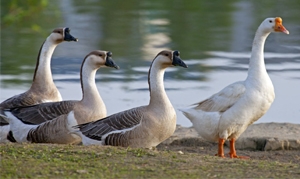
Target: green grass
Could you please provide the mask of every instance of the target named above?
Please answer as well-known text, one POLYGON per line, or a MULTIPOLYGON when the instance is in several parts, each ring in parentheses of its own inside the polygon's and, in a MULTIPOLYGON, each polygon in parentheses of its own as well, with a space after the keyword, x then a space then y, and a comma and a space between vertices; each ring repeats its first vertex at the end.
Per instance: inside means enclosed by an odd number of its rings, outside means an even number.
POLYGON ((111 147, 89 146, 55 145, 35 144, 0 144, 1 166, 0 178, 74 178, 300 178, 300 168, 299 164, 271 162, 256 160, 222 159, 217 157, 188 153, 181 154, 177 152, 169 151, 156 151, 145 149, 138 149, 111 147))

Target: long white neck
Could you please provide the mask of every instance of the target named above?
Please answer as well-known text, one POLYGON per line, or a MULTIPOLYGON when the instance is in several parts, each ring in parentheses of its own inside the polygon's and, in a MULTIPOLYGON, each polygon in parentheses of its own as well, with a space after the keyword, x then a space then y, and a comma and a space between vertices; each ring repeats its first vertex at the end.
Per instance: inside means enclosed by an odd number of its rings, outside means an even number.
POLYGON ((33 87, 37 86, 40 88, 49 88, 49 86, 54 85, 54 84, 51 71, 51 58, 53 53, 55 49, 58 44, 52 42, 50 38, 51 37, 48 37, 42 46, 40 51, 39 54, 36 68, 34 76, 32 85, 33 87))
POLYGON ((150 101, 149 106, 152 106, 156 108, 161 108, 169 106, 172 106, 171 102, 170 102, 168 97, 165 91, 163 79, 164 78, 165 68, 164 68, 154 60, 154 61, 150 68, 149 73, 148 81, 149 83, 150 97, 150 101))
POLYGON ((258 29, 255 35, 254 41, 253 41, 251 57, 250 59, 248 72, 248 76, 246 80, 246 81, 251 82, 257 82, 261 79, 269 79, 269 77, 266 70, 264 59, 264 46, 266 39, 270 33, 268 32, 263 32, 262 30, 258 29))
POLYGON ((104 103, 97 89, 95 81, 95 77, 97 69, 91 67, 87 64, 86 63, 82 66, 81 73, 81 82, 82 94, 83 94, 81 102, 86 106, 95 107, 101 109, 105 108, 104 110, 106 111, 105 104, 104 103))

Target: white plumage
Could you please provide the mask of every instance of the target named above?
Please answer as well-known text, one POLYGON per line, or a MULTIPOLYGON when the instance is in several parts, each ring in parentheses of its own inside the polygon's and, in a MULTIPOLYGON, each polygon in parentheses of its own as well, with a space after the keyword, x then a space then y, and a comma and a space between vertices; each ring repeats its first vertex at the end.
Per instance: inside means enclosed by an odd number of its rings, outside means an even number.
POLYGON ((271 80, 268 75, 265 67, 263 51, 266 38, 272 32, 282 32, 287 34, 289 33, 282 24, 281 18, 268 18, 263 21, 256 32, 253 43, 251 56, 249 64, 248 76, 246 80, 234 83, 226 87, 217 93, 197 104, 193 107, 188 109, 180 109, 183 113, 193 124, 199 135, 207 140, 214 141, 219 141, 219 147, 218 156, 224 157, 223 145, 226 139, 230 139, 230 157, 233 158, 239 157, 236 154, 234 145, 235 141, 247 128, 250 125, 264 115, 270 107, 275 97, 274 88, 271 80))

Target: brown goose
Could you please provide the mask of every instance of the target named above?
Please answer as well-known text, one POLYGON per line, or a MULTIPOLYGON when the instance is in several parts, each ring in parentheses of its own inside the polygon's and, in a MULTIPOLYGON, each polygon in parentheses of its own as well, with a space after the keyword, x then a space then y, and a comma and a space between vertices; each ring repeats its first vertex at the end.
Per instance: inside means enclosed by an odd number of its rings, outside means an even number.
MULTIPOLYGON (((0 112, 3 116, 3 110, 12 108, 17 107, 33 105, 38 104, 45 102, 60 101, 62 100, 61 96, 53 81, 52 76, 50 64, 51 62, 51 57, 57 45, 65 41, 78 41, 78 39, 73 37, 70 33, 70 29, 67 27, 63 28, 58 28, 53 30, 51 34, 50 34, 42 45, 40 49, 38 54, 36 66, 32 84, 29 90, 21 94, 12 97, 4 101, 0 105, 0 112)), ((9 130, 9 126, 7 122, 0 116, 0 142, 7 142, 7 134, 9 130)))
POLYGON ((44 103, 32 106, 18 108, 14 108, 9 111, 4 111, 10 124, 10 128, 14 137, 17 142, 53 143, 76 143, 80 139, 78 136, 69 134, 65 124, 67 120, 68 116, 72 116, 78 124, 89 122, 101 118, 106 117, 106 108, 100 95, 98 92, 95 82, 96 71, 101 67, 106 66, 118 69, 118 67, 113 61, 111 57, 113 53, 104 51, 96 50, 88 54, 85 58, 82 63, 80 75, 81 79, 82 95, 82 99, 79 101, 67 101, 44 103))
POLYGON ((178 65, 187 68, 186 64, 180 59, 178 51, 172 51, 166 50, 159 53, 154 59, 149 70, 148 79, 150 94, 150 101, 148 105, 135 108, 120 112, 99 120, 92 122, 81 124, 74 128, 76 120, 71 113, 68 117, 68 127, 71 133, 75 133, 81 136, 83 145, 97 144, 102 145, 124 146, 149 148, 154 147, 169 137, 174 133, 176 126, 176 113, 166 94, 163 81, 165 69, 168 67, 178 65))

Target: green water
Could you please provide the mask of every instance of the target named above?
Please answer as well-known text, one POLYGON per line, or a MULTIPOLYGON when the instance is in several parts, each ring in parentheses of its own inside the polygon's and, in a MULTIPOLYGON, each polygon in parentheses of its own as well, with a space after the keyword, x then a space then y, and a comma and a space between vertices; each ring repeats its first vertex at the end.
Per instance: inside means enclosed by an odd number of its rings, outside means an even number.
MULTIPOLYGON (((251 49, 253 37, 258 26, 265 18, 278 16, 282 17, 284 26, 290 31, 290 35, 278 34, 273 34, 268 37, 265 47, 266 52, 284 55, 273 59, 267 58, 266 63, 270 65, 269 72, 279 94, 283 91, 293 97, 287 99, 278 97, 280 101, 288 104, 292 98, 299 95, 296 90, 292 92, 284 90, 297 87, 299 92, 300 67, 299 63, 300 33, 300 0, 259 0, 247 1, 229 0, 225 1, 217 0, 132 0, 122 1, 112 0, 108 1, 54 0, 49 1, 47 6, 33 9, 29 14, 15 22, 5 23, 4 18, 10 11, 10 1, 4 0, 1 4, 1 92, 6 95, 1 95, 1 101, 26 89, 30 86, 38 52, 41 45, 54 28, 67 26, 71 28, 71 34, 79 39, 79 43, 63 43, 58 46, 53 54, 52 69, 55 81, 62 91, 68 89, 68 84, 79 84, 79 67, 84 56, 92 50, 99 49, 112 51, 115 62, 122 68, 118 72, 107 69, 101 70, 102 77, 101 82, 105 83, 114 82, 125 86, 118 93, 120 94, 131 88, 125 82, 129 84, 137 82, 136 89, 142 88, 142 95, 147 96, 147 86, 140 87, 147 79, 147 70, 151 61, 160 50, 167 49, 180 50, 181 58, 189 64, 188 70, 179 68, 166 74, 166 79, 170 84, 167 89, 176 89, 179 95, 184 93, 185 88, 175 87, 177 82, 189 82, 189 88, 194 90, 195 94, 203 94, 177 104, 183 106, 203 99, 226 86, 220 82, 228 80, 228 84, 245 78, 239 74, 246 75, 248 60, 239 53, 248 54, 251 49), (220 56, 213 52, 226 52, 237 56, 220 56), (292 54, 297 56, 285 59, 285 54, 292 54), (290 79, 290 86, 286 86, 284 79, 290 79), (223 74, 235 74, 226 78, 223 74), (229 58, 230 64, 226 62, 229 58), (220 81, 213 81, 220 78, 220 81), (208 89, 209 93, 203 89, 208 89)), ((298 122, 300 113, 299 108, 294 107, 290 114, 293 122, 298 122)), ((121 104, 125 97, 120 97, 120 110, 133 106, 131 103, 121 104)), ((275 113, 268 121, 273 120, 275 113)), ((80 90, 76 95, 80 97, 80 90)))

